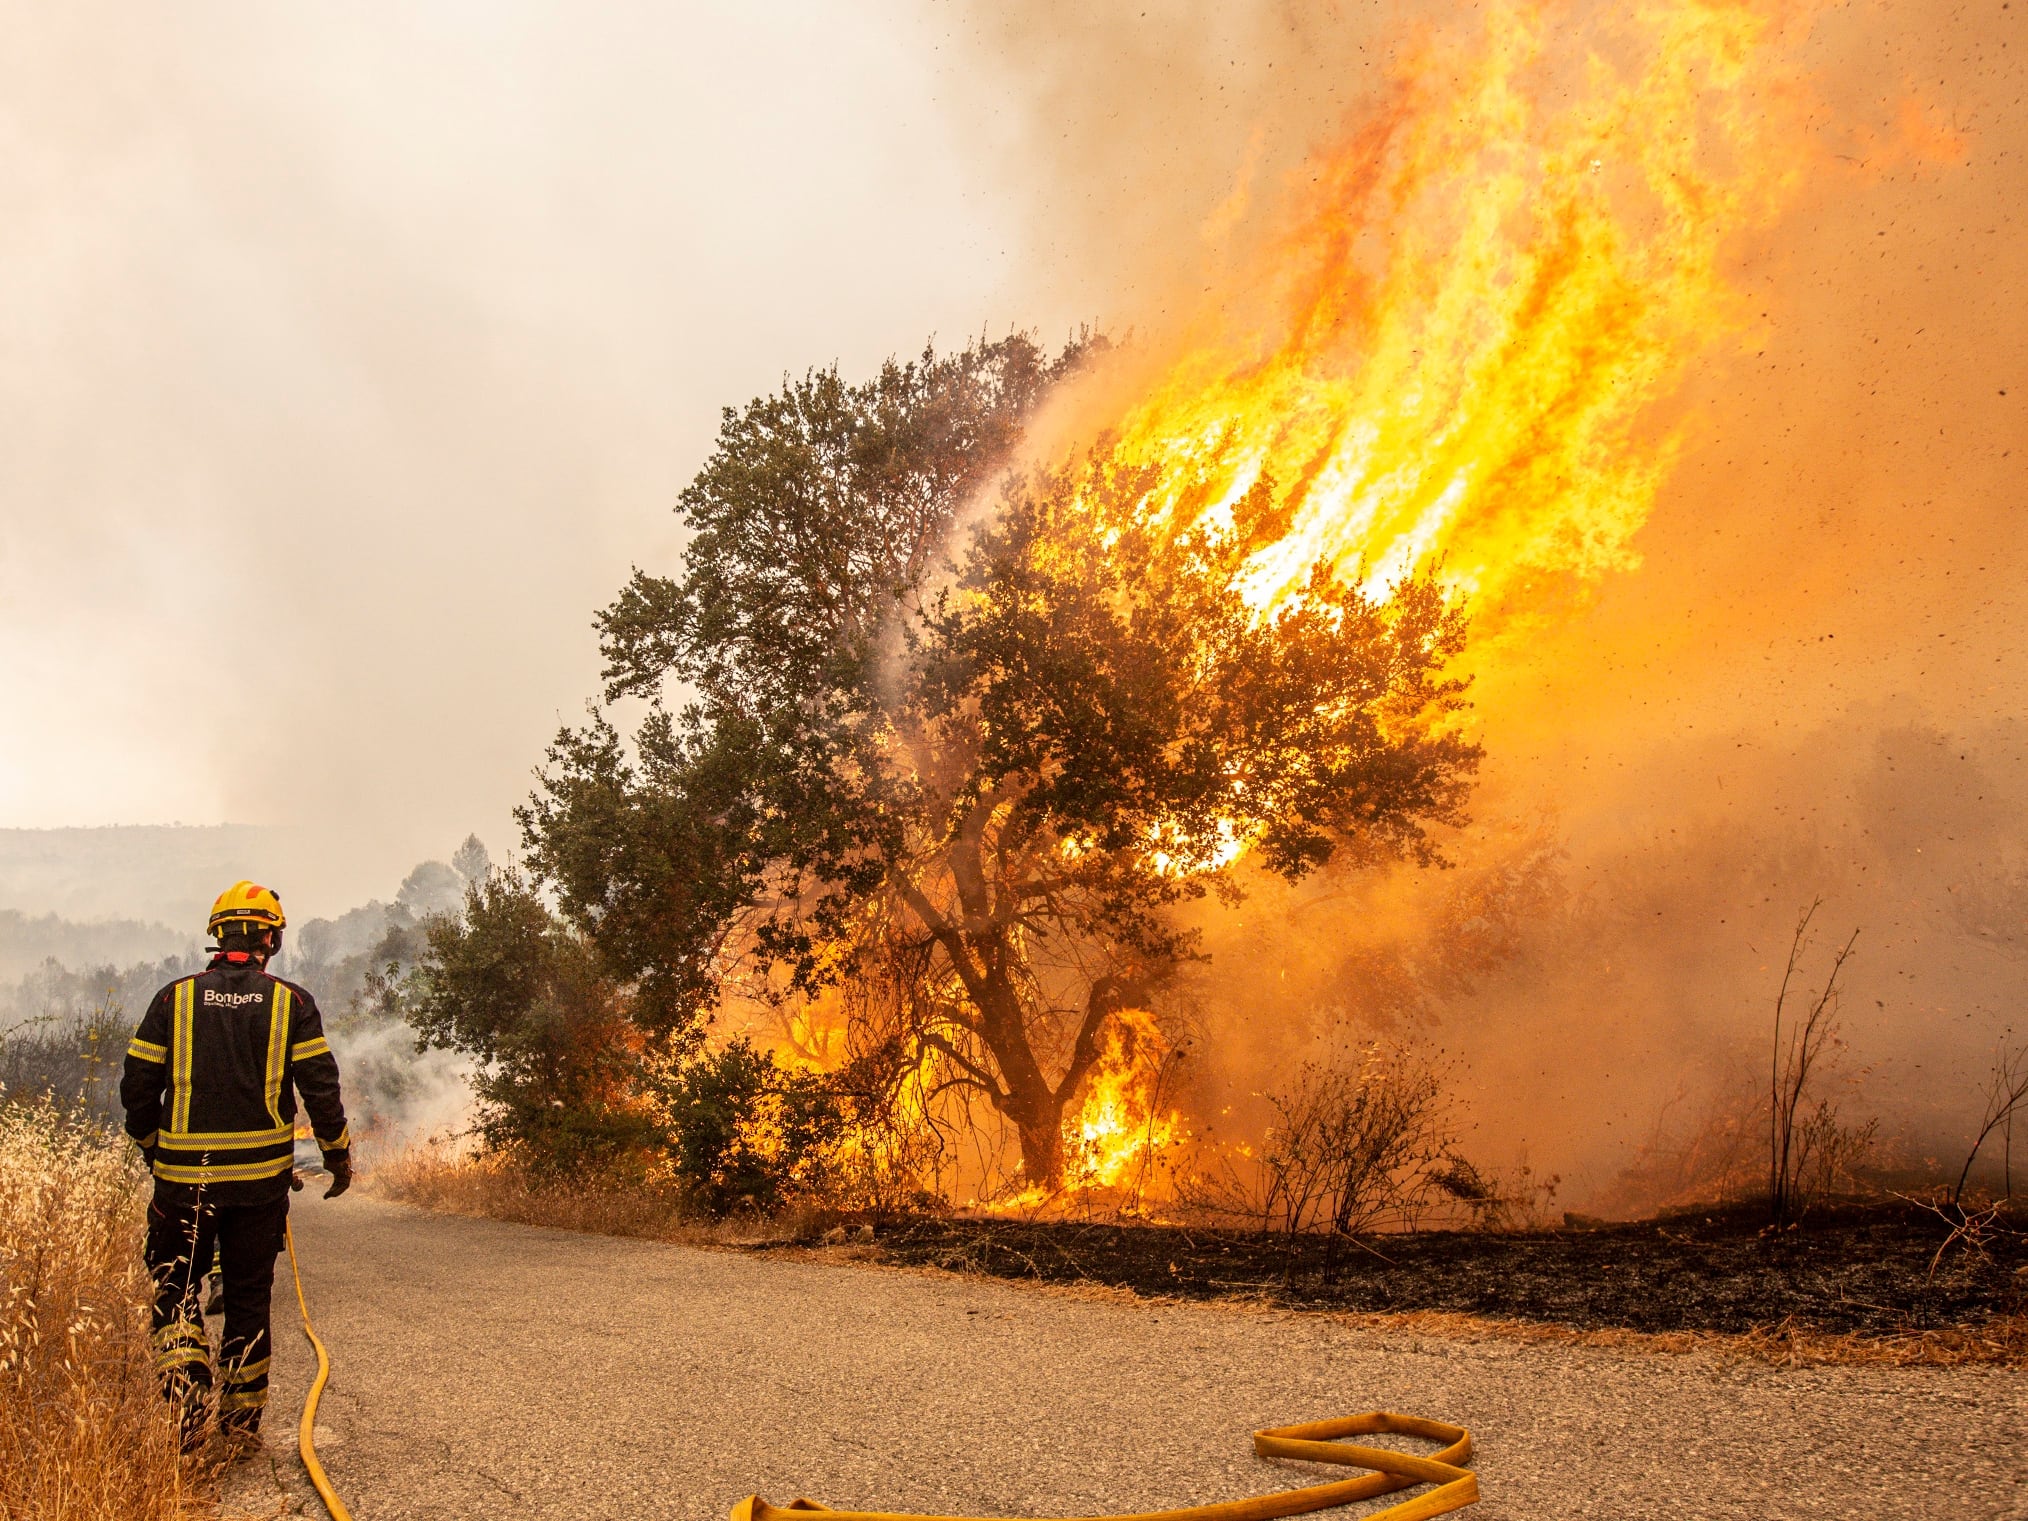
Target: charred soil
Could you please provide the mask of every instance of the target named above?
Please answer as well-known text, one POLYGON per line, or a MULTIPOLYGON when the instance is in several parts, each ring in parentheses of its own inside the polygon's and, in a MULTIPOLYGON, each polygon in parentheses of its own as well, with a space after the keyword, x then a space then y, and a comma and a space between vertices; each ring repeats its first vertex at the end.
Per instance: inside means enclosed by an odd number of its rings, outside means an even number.
POLYGON ((1899 1203, 1824 1211, 1783 1232, 1763 1231, 1759 1215, 1734 1209, 1578 1229, 1502 1233, 1437 1231, 1378 1236, 1364 1242, 1161 1226, 917 1217, 886 1223, 875 1237, 885 1261, 1056 1283, 1086 1282, 1187 1299, 1244 1298, 1292 1308, 1378 1313, 1441 1312, 1598 1331, 1745 1333, 1783 1325, 1834 1335, 1880 1336, 1978 1326, 2028 1309, 2028 1234, 1994 1233, 1977 1252, 1955 1245, 1931 1271, 1946 1233, 1931 1214, 1899 1203))

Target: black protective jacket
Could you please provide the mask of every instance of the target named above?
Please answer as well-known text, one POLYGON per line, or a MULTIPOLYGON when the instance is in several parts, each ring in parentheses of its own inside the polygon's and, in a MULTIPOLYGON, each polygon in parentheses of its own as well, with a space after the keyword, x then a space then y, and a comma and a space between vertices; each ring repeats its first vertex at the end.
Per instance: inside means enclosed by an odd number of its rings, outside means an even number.
POLYGON ((121 1088, 128 1132, 150 1157, 159 1192, 203 1189, 205 1197, 221 1204, 266 1202, 289 1192, 298 1091, 326 1159, 348 1152, 350 1143, 336 1062, 324 1037, 315 1001, 305 989, 267 974, 244 953, 219 953, 203 972, 170 983, 153 998, 128 1049, 121 1088))

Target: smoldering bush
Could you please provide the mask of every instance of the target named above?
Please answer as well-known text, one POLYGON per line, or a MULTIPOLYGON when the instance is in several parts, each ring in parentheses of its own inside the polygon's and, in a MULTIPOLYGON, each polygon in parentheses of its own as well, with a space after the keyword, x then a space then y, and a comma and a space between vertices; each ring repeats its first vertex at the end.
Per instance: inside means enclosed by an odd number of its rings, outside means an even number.
POLYGON ((1507 1200, 1459 1151, 1457 1123, 1448 1088, 1449 1066, 1426 1042, 1375 1040, 1300 1065, 1288 1081, 1264 1095, 1272 1117, 1259 1149, 1226 1150, 1183 1191, 1185 1203, 1220 1218, 1248 1220, 1256 1229, 1293 1235, 1320 1232, 1342 1237, 1418 1227, 1434 1211, 1455 1210, 1465 1219, 1494 1224, 1507 1200))

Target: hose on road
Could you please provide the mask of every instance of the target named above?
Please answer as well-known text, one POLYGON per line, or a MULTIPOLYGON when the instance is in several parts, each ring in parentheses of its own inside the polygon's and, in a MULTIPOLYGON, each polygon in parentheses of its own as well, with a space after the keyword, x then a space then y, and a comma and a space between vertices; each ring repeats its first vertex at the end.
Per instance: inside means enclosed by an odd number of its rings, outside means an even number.
MULTIPOLYGON (((1420 1521, 1463 1508, 1480 1498, 1475 1474, 1460 1465, 1471 1459, 1472 1441, 1466 1429, 1429 1419, 1386 1412, 1369 1412, 1337 1419, 1265 1429, 1254 1433, 1254 1450, 1258 1456, 1353 1466, 1374 1470, 1365 1476, 1243 1500, 1178 1509, 1102 1517, 1077 1518, 1073 1521, 1264 1521, 1331 1508, 1422 1484, 1437 1486, 1425 1493, 1365 1517, 1361 1521, 1420 1521), (1386 1433, 1404 1434, 1448 1444, 1427 1457, 1344 1442, 1343 1437, 1386 1433)), ((835 1510, 801 1497, 785 1507, 775 1507, 756 1495, 740 1501, 731 1511, 731 1521, 806 1521, 810 1512, 821 1512, 827 1521, 975 1521, 971 1518, 939 1517, 884 1512, 835 1510)))
POLYGON ((285 1223, 285 1239, 305 1334, 316 1353, 317 1372, 306 1399, 299 1426, 298 1443, 300 1457, 311 1482, 333 1521, 352 1521, 350 1513, 331 1484, 315 1452, 313 1434, 316 1409, 329 1377, 330 1362, 326 1349, 314 1329, 308 1309, 292 1234, 285 1223))
MULTIPOLYGON (((1378 1411, 1329 1420, 1264 1429, 1252 1434, 1256 1455, 1372 1469, 1364 1476, 1237 1501, 1169 1510, 1073 1519, 1069 1521, 1267 1521, 1336 1507, 1423 1484, 1436 1486, 1428 1492, 1368 1516, 1363 1521, 1422 1521, 1466 1507, 1480 1499, 1476 1475, 1462 1465, 1470 1460, 1473 1441, 1465 1428, 1425 1418, 1378 1411), (1446 1444, 1427 1456, 1344 1442, 1346 1436, 1399 1433, 1446 1444)), ((304 1332, 317 1355, 317 1373, 307 1395, 299 1427, 299 1452, 306 1472, 333 1521, 353 1521, 315 1454, 313 1437, 315 1413, 330 1372, 329 1356, 310 1319, 292 1233, 285 1224, 285 1236, 304 1332)), ((813 1512, 822 1512, 827 1521, 977 1521, 973 1518, 833 1509, 802 1497, 780 1508, 753 1494, 732 1507, 730 1521, 803 1521, 813 1512)))

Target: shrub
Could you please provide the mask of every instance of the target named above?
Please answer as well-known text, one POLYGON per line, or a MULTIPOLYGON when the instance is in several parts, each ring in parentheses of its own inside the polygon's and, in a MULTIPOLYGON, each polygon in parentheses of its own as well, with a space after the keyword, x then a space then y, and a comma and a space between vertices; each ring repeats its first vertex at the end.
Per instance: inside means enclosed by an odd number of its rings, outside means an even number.
POLYGON ((698 1209, 719 1218, 739 1210, 766 1213, 822 1188, 828 1154, 841 1132, 844 1117, 828 1083, 818 1074, 784 1068, 742 1035, 719 1049, 673 1065, 660 1083, 665 1143, 675 1172, 698 1209))
POLYGON ((510 1150, 539 1171, 618 1170, 642 1166, 657 1142, 654 1120, 635 1085, 647 1041, 630 1021, 628 992, 605 975, 587 939, 556 919, 533 889, 512 873, 498 872, 470 887, 463 917, 438 917, 427 922, 427 949, 415 970, 397 986, 383 981, 379 993, 385 1008, 403 1013, 425 1046, 465 1053, 477 1061, 472 1085, 481 1104, 479 1131, 491 1148, 510 1150))
POLYGON ((1455 1156, 1439 1073, 1425 1063, 1418 1048, 1374 1043, 1359 1049, 1351 1059, 1303 1065, 1292 1085, 1270 1098, 1277 1115, 1262 1156, 1267 1175, 1262 1222, 1291 1234, 1318 1229, 1352 1237, 1377 1227, 1405 1224, 1436 1188, 1455 1193, 1448 1185, 1464 1164, 1455 1156))

